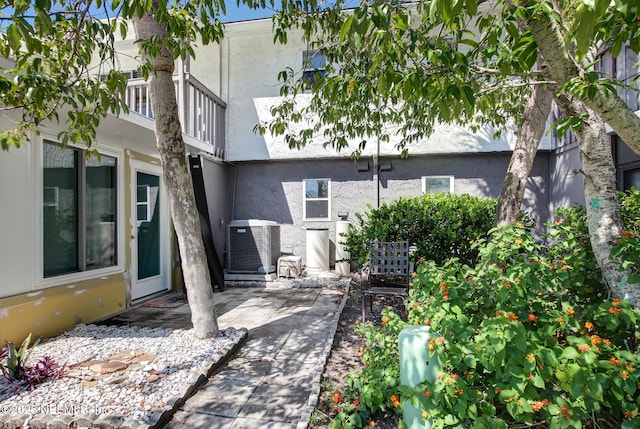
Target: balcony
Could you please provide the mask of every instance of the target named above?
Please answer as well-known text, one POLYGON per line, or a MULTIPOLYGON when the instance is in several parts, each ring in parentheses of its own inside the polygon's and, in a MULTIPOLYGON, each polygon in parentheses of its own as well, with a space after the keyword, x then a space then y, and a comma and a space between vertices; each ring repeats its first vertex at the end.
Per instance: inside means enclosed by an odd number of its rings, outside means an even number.
MULTIPOLYGON (((180 118, 184 134, 197 140, 208 146, 208 150, 217 157, 223 158, 225 147, 225 115, 226 103, 200 82, 188 73, 173 77, 176 92, 180 118)), ((131 112, 135 112, 153 120, 148 84, 143 78, 133 77, 129 79, 125 97, 125 101, 131 112)))

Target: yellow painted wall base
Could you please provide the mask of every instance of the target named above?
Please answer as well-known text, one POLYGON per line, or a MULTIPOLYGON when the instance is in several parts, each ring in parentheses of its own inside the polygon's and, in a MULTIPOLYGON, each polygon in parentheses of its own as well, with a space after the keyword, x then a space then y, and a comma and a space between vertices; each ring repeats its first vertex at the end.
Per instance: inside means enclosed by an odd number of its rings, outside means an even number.
POLYGON ((0 299, 0 344, 10 340, 19 345, 31 332, 34 337, 51 337, 72 328, 79 323, 89 323, 109 316, 126 309, 126 283, 122 274, 117 274, 75 283, 71 285, 65 285, 0 299))

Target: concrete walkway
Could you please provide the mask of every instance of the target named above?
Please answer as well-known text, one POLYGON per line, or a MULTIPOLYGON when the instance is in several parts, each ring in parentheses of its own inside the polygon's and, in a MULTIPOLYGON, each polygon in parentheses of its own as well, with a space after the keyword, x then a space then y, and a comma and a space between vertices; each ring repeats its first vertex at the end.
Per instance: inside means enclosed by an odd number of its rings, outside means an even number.
MULTIPOLYGON (((339 317, 347 297, 348 278, 315 288, 285 288, 229 287, 223 292, 216 292, 215 299, 220 329, 229 327, 249 329, 248 340, 232 358, 177 410, 166 428, 220 428, 271 428, 275 429, 306 428, 319 396, 321 376, 331 348, 339 317)), ((164 326, 176 328, 190 328, 189 305, 176 303, 174 308, 143 306, 110 320, 113 322, 134 325, 154 320, 164 326)))

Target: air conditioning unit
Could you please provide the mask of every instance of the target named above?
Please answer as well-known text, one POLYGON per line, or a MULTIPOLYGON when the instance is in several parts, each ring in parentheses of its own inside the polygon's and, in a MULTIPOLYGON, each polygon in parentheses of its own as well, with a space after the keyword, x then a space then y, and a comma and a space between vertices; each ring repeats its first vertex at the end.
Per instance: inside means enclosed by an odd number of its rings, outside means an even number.
POLYGON ((227 265, 229 273, 241 273, 264 274, 276 272, 277 262, 280 255, 280 227, 276 222, 264 220, 251 219, 249 220, 237 220, 230 222, 228 228, 227 265))

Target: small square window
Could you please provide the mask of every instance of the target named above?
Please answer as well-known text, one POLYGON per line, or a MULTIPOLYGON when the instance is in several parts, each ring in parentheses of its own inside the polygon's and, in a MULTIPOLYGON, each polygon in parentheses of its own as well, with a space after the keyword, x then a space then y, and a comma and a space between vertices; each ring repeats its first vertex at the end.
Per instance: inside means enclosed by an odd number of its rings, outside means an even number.
POLYGON ((454 193, 454 176, 422 176, 422 189, 423 193, 454 193))
POLYGON ((304 193, 303 216, 305 220, 330 220, 330 179, 307 179, 303 181, 304 193))

